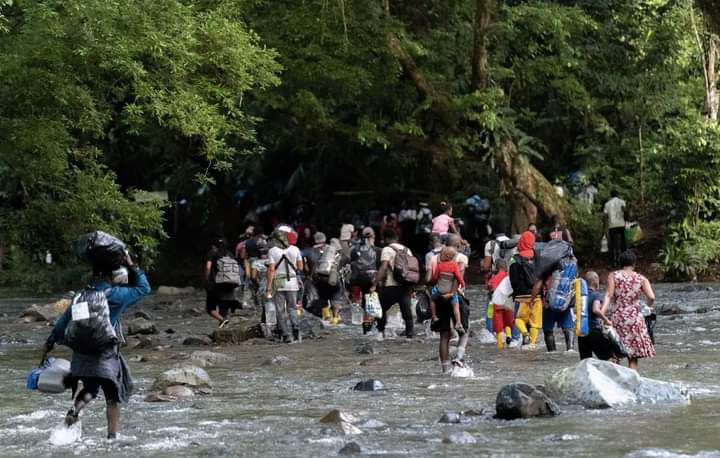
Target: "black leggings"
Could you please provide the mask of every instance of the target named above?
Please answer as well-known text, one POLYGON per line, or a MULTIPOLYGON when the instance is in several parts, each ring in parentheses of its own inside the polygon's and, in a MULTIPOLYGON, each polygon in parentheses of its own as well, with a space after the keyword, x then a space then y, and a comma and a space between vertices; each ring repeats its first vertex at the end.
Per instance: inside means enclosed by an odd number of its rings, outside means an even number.
POLYGON ((412 316, 411 303, 412 288, 409 286, 386 286, 380 292, 379 297, 383 313, 383 317, 377 320, 377 329, 382 332, 385 329, 387 321, 387 311, 396 303, 399 305, 402 317, 405 323, 406 337, 410 338, 414 336, 414 325, 412 316))

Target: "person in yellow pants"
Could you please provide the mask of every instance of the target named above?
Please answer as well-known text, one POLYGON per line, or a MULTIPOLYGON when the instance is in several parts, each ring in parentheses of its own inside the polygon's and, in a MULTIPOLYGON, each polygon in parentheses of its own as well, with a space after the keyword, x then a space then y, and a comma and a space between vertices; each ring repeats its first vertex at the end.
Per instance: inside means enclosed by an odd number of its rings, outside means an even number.
POLYGON ((539 332, 542 327, 542 319, 543 307, 541 298, 537 297, 531 305, 531 295, 515 296, 516 308, 517 311, 515 319, 515 324, 517 328, 523 336, 523 345, 522 349, 531 350, 536 348, 535 343, 537 339, 539 332))

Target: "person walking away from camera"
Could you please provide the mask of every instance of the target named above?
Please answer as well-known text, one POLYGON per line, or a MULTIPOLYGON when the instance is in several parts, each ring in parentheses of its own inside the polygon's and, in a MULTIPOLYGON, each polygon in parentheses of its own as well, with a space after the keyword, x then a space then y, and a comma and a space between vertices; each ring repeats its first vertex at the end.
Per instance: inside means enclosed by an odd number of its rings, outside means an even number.
POLYGON ((242 270, 239 264, 227 248, 225 240, 220 237, 213 240, 205 265, 205 271, 204 275, 206 287, 206 312, 219 323, 221 329, 229 323, 227 319, 229 313, 234 312, 240 305, 235 295, 235 291, 242 282, 242 270))
MULTIPOLYGON (((81 412, 98 394, 101 387, 105 396, 108 439, 116 439, 119 431, 120 423, 120 403, 128 403, 133 386, 128 366, 120 352, 120 344, 125 343, 122 334, 122 315, 133 305, 149 294, 151 289, 145 274, 128 255, 126 261, 127 268, 119 268, 112 270, 101 267, 94 267, 94 280, 86 290, 103 294, 107 301, 110 325, 114 328, 118 343, 108 347, 99 347, 96 343, 84 350, 74 349, 71 362, 71 382, 74 400, 73 407, 66 413, 65 422, 69 426, 77 422, 81 412), (82 382, 82 390, 78 391, 78 382, 82 382)), ((71 323, 73 306, 69 306, 58 319, 42 349, 44 361, 57 343, 63 343, 66 336, 66 330, 71 323)))
POLYGON ((244 308, 248 306, 248 302, 247 297, 251 295, 250 288, 250 283, 248 275, 250 271, 250 267, 251 263, 249 259, 247 248, 246 249, 248 242, 252 240, 254 233, 254 228, 251 224, 245 230, 238 239, 235 249, 235 258, 242 268, 243 273, 242 282, 237 292, 241 302, 240 307, 244 308))
POLYGON ((322 305, 322 319, 334 325, 339 324, 340 320, 339 312, 344 299, 344 293, 340 271, 340 265, 342 258, 341 247, 333 244, 328 244, 325 234, 321 232, 316 232, 314 238, 315 244, 312 249, 308 252, 306 269, 312 282, 316 289, 322 305))
POLYGON ((252 285, 251 290, 253 293, 253 299, 255 307, 259 309, 264 306, 265 299, 266 299, 268 290, 267 285, 267 273, 269 261, 268 258, 268 248, 267 243, 264 239, 260 239, 257 246, 258 252, 258 257, 253 259, 248 276, 252 285))
POLYGON ((607 310, 604 306, 604 293, 600 291, 599 278, 598 274, 593 271, 589 271, 584 275, 588 286, 588 326, 589 330, 587 336, 578 336, 578 347, 580 360, 590 358, 594 355, 601 360, 609 360, 613 355, 612 349, 607 338, 603 335, 603 326, 611 326, 611 322, 607 316, 607 310))
MULTIPOLYGON (((262 231, 254 226, 252 236, 245 241, 243 245, 244 257, 244 263, 243 268, 245 269, 246 277, 245 297, 250 296, 257 307, 258 290, 257 288, 258 282, 249 277, 248 273, 252 270, 252 266, 256 260, 260 259, 261 255, 261 249, 264 249, 264 255, 267 259, 267 243, 266 238, 262 231)), ((261 298, 264 298, 264 294, 261 298)))
POLYGON ((417 211, 410 201, 402 201, 401 209, 398 215, 398 221, 403 238, 400 240, 407 246, 413 248, 416 246, 415 228, 416 226, 417 211))
POLYGON ((456 227, 452 216, 453 212, 453 207, 443 200, 440 205, 441 214, 432 219, 432 233, 439 234, 441 238, 445 236, 449 233, 459 233, 456 227))
POLYGON ((438 301, 444 306, 450 305, 451 315, 447 315, 449 320, 451 316, 455 324, 454 328, 460 335, 465 334, 460 315, 460 305, 459 301, 458 288, 464 288, 465 284, 458 264, 455 260, 458 251, 451 247, 444 247, 440 254, 437 263, 433 265, 433 271, 431 282, 434 285, 431 292, 431 319, 434 325, 439 321, 438 314, 438 301))
POLYGON ((567 351, 574 351, 575 329, 575 320, 573 314, 574 309, 570 304, 570 298, 574 296, 575 288, 574 284, 577 277, 577 260, 571 256, 560 260, 542 276, 537 277, 532 292, 532 299, 539 297, 543 298, 542 324, 547 352, 556 352, 556 345, 554 335, 554 330, 556 326, 561 328, 564 336, 567 351), (564 304, 564 309, 554 304, 564 304))
MULTIPOLYGON (((364 311, 366 311, 366 295, 370 294, 375 291, 375 284, 381 256, 381 250, 375 246, 375 235, 374 230, 370 227, 365 227, 362 231, 362 239, 352 250, 350 259, 351 269, 351 295, 355 303, 359 303, 364 311)), ((371 330, 374 321, 372 317, 364 312, 363 321, 363 334, 367 334, 371 330)))
POLYGON ((431 249, 426 253, 424 265, 425 269, 425 280, 426 284, 430 284, 432 278, 433 270, 432 265, 434 261, 443 249, 443 245, 439 234, 432 234, 430 237, 431 249))
POLYGON ((288 241, 288 232, 275 230, 272 236, 274 246, 268 252, 267 285, 267 299, 271 299, 276 311, 278 325, 284 342, 289 343, 301 340, 298 318, 297 305, 297 297, 300 287, 297 274, 303 270, 303 261, 299 249, 288 241))
POLYGON ((605 203, 603 212, 605 217, 604 220, 604 233, 608 234, 609 249, 611 261, 613 267, 619 267, 619 262, 620 254, 626 251, 625 230, 625 216, 626 202, 620 198, 617 190, 611 191, 611 199, 605 203))
POLYGON ((412 257, 412 252, 406 247, 398 242, 397 234, 393 229, 389 229, 382 235, 387 244, 381 251, 380 265, 376 281, 376 286, 380 291, 379 295, 383 316, 376 320, 377 324, 377 328, 380 333, 379 339, 386 338, 385 331, 387 320, 387 311, 396 303, 399 305, 402 317, 405 323, 405 335, 408 339, 414 337, 414 326, 411 308, 412 290, 412 285, 400 284, 394 275, 394 263, 398 252, 403 251, 412 257))
POLYGON ((620 269, 609 274, 607 290, 603 304, 603 309, 607 309, 613 300, 615 305, 610 315, 610 321, 617 332, 628 353, 628 366, 632 369, 638 369, 638 359, 643 358, 653 358, 657 353, 649 335, 645 320, 640 312, 642 304, 641 296, 644 295, 648 306, 652 308, 655 300, 655 294, 648 279, 634 270, 638 259, 632 250, 627 250, 619 256, 620 269))
POLYGON ((561 240, 567 242, 571 245, 573 244, 573 239, 569 230, 562 222, 559 216, 555 215, 552 219, 552 226, 550 231, 548 235, 548 241, 553 240, 561 240))
POLYGON ((432 222, 433 216, 431 211, 427 202, 419 202, 416 214, 416 224, 415 228, 416 240, 416 246, 412 248, 416 252, 421 253, 430 248, 430 239, 432 231, 432 222))
POLYGON ((509 275, 514 297, 516 310, 515 317, 515 325, 523 337, 523 350, 534 350, 538 334, 542 326, 542 301, 539 296, 532 300, 532 290, 535 282, 534 271, 534 250, 536 225, 530 224, 527 230, 521 234, 517 247, 517 252, 509 269, 509 275))

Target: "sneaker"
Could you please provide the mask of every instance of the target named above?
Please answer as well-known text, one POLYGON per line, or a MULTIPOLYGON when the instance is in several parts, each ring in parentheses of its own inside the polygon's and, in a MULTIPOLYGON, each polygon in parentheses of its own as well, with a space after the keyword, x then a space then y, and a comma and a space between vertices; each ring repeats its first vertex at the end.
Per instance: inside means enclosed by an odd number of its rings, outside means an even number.
POLYGON ((522 345, 522 340, 520 339, 514 339, 510 341, 511 342, 507 345, 509 349, 510 348, 514 348, 521 347, 522 345))
POLYGON ((65 423, 68 427, 74 424, 78 421, 79 417, 79 413, 75 412, 74 408, 71 408, 67 413, 65 417, 65 423))
POLYGON ((228 319, 224 320, 219 324, 218 328, 221 329, 228 325, 230 323, 228 319))

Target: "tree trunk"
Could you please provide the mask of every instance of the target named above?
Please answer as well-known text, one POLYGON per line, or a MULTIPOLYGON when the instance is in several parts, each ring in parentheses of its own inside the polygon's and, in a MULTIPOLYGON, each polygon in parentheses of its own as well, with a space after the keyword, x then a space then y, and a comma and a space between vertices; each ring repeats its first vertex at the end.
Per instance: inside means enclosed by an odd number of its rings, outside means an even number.
POLYGON ((474 90, 481 89, 487 87, 489 74, 488 69, 487 40, 487 35, 492 15, 496 6, 496 0, 476 0, 474 27, 473 52, 472 61, 472 78, 471 83, 474 90))
POLYGON ((705 102, 706 106, 706 115, 709 120, 717 121, 718 117, 718 92, 717 88, 718 78, 717 64, 718 54, 718 36, 711 33, 708 43, 707 53, 705 57, 706 61, 707 76, 706 89, 706 98, 705 102))

